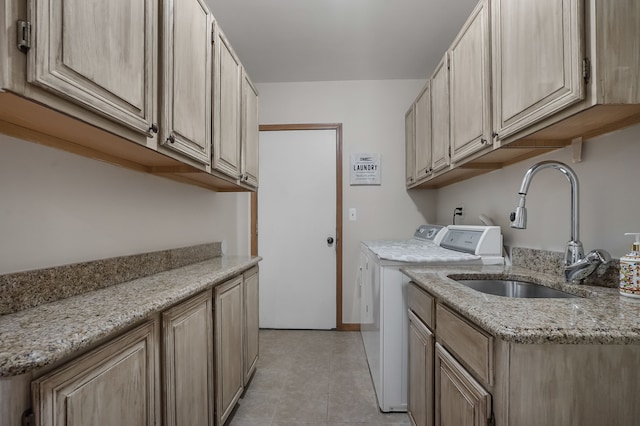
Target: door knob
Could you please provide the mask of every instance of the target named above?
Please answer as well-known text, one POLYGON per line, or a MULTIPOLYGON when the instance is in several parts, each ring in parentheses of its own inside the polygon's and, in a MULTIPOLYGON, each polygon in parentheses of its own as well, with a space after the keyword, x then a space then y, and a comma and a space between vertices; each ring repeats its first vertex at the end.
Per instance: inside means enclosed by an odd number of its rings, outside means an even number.
POLYGON ((334 238, 332 237, 328 237, 327 239, 327 243, 330 245, 332 245, 334 242, 334 238))

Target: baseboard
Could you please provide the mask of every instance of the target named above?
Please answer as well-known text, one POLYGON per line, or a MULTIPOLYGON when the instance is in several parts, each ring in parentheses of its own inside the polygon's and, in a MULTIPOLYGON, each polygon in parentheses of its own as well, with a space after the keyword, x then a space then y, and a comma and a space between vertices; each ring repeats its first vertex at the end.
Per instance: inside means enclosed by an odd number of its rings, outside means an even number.
POLYGON ((342 324, 341 327, 338 327, 338 331, 360 331, 360 324, 356 323, 351 323, 347 324, 342 324))

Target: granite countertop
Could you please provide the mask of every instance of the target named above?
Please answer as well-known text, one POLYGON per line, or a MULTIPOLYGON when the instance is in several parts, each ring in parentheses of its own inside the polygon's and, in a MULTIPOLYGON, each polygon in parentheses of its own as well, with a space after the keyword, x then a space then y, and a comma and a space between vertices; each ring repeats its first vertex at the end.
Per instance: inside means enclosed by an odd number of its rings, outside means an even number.
POLYGON ((555 343, 582 344, 640 344, 640 300, 621 296, 616 288, 566 284, 562 277, 515 266, 447 266, 427 268, 409 267, 402 269, 414 282, 492 335, 509 342, 528 344, 555 343), (540 299, 509 298, 481 293, 452 280, 450 276, 460 278, 480 279, 487 278, 515 278, 538 283, 580 296, 580 298, 540 299))
POLYGON ((6 315, 0 316, 0 376, 10 376, 19 375, 49 365, 145 319, 189 297, 214 286, 257 264, 261 258, 245 256, 222 256, 112 286, 6 315))

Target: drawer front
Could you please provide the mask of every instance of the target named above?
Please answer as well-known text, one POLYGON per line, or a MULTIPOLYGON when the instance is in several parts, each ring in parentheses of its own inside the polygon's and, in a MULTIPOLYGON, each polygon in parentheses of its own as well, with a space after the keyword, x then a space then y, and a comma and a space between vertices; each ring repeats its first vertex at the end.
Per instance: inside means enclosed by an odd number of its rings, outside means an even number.
POLYGON ((435 298, 420 288, 415 283, 410 283, 408 290, 408 307, 432 330, 434 330, 435 318, 435 298))
POLYGON ((493 380, 493 337, 489 335, 441 304, 438 304, 436 309, 437 325, 437 329, 436 334, 439 340, 452 352, 457 356, 460 361, 465 364, 486 384, 491 385, 493 380))

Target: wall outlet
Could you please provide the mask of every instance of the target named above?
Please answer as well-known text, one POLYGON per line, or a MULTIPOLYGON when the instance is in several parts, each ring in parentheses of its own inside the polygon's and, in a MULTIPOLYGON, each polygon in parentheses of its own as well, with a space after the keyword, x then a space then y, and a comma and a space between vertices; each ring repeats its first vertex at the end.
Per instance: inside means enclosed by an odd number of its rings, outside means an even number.
POLYGON ((356 221, 357 217, 356 210, 356 208, 349 208, 349 221, 356 221))

